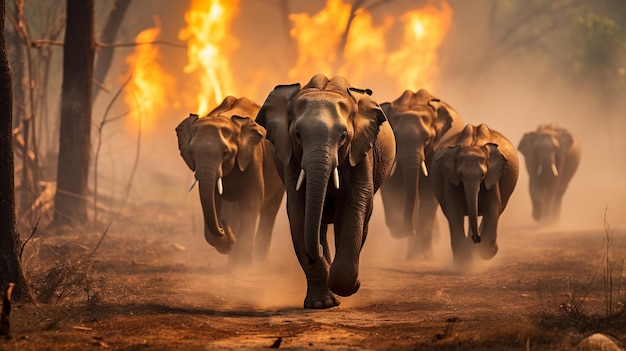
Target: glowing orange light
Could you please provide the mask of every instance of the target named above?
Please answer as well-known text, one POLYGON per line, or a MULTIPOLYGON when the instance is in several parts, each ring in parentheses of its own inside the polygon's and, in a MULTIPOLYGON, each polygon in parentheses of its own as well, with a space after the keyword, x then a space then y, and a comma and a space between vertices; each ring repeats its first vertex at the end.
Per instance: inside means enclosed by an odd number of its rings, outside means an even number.
POLYGON ((396 20, 391 17, 385 17, 380 25, 375 26, 371 14, 363 9, 358 10, 350 26, 344 49, 340 51, 341 40, 350 16, 351 5, 339 0, 327 0, 325 7, 316 14, 290 14, 289 19, 294 23, 290 34, 298 44, 298 59, 296 64, 289 72, 290 78, 305 81, 314 74, 320 72, 328 76, 343 75, 354 85, 371 85, 375 75, 374 84, 380 84, 381 77, 391 82, 397 91, 408 89, 417 90, 421 88, 431 89, 437 77, 437 51, 449 28, 452 18, 452 11, 448 4, 442 0, 439 6, 430 5, 407 12, 398 19, 404 28, 403 40, 398 49, 393 51, 387 47, 387 36, 396 20))
POLYGON ((389 54, 388 64, 386 66, 388 74, 396 79, 398 87, 402 89, 410 89, 415 91, 421 88, 432 89, 438 73, 437 51, 446 35, 452 21, 452 10, 446 2, 442 1, 439 8, 429 4, 424 8, 408 12, 400 19, 405 25, 403 42, 399 50, 389 54))
POLYGON ((305 13, 295 14, 290 14, 289 17, 293 24, 290 34, 297 42, 298 54, 297 64, 289 72, 289 78, 303 81, 308 78, 317 73, 323 73, 329 76, 333 75, 333 65, 337 58, 337 50, 344 30, 350 15, 350 4, 343 4, 342 0, 328 0, 325 7, 318 13, 312 16, 305 13))
MULTIPOLYGON (((127 106, 131 107, 131 122, 134 128, 139 121, 143 130, 150 130, 155 126, 156 122, 155 117, 159 115, 159 111, 167 106, 168 102, 173 100, 175 90, 173 77, 163 70, 159 62, 161 56, 157 46, 146 44, 140 44, 135 47, 135 52, 131 55, 125 58, 131 69, 131 79, 127 85, 124 97, 127 106)), ((138 34, 135 39, 135 43, 149 43, 154 41, 160 35, 161 31, 159 18, 155 18, 155 27, 147 29, 138 34)))
POLYGON ((186 41, 188 46, 188 64, 184 67, 184 72, 190 74, 191 81, 197 79, 197 95, 198 113, 201 117, 221 102, 226 95, 236 95, 233 84, 233 80, 229 61, 229 57, 238 46, 236 40, 229 34, 228 29, 232 20, 236 16, 239 0, 191 0, 190 9, 184 14, 188 26, 179 32, 179 39, 186 41))

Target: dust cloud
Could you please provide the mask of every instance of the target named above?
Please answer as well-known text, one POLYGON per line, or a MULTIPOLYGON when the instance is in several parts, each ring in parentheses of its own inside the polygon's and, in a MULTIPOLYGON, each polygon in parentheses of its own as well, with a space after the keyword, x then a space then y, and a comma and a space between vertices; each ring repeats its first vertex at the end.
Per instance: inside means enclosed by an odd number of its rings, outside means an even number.
MULTIPOLYGON (((626 186, 623 179, 626 169, 626 142, 624 138, 626 107, 622 101, 607 101, 593 86, 573 85, 555 74, 546 65, 513 55, 506 55, 484 71, 472 71, 483 56, 487 31, 488 4, 484 1, 475 2, 449 1, 454 11, 453 24, 440 50, 440 78, 432 93, 453 106, 467 123, 484 123, 503 134, 516 146, 524 133, 535 129, 539 123, 555 122, 578 136, 582 149, 582 162, 565 195, 560 224, 550 228, 542 228, 532 221, 527 177, 523 156, 519 155, 520 175, 516 189, 500 221, 499 237, 500 251, 494 259, 483 264, 487 267, 494 264, 515 247, 508 246, 509 235, 525 235, 529 246, 536 235, 567 235, 568 231, 596 230, 601 238, 605 211, 608 223, 614 228, 626 228, 626 186)), ((163 213, 173 208, 186 214, 179 219, 177 232, 190 231, 183 238, 172 236, 169 240, 186 243, 189 267, 210 267, 211 274, 224 275, 220 286, 206 286, 201 277, 187 286, 189 290, 209 291, 228 298, 222 300, 225 305, 249 305, 260 308, 301 307, 306 287, 304 277, 293 252, 284 208, 279 212, 270 253, 271 264, 255 268, 250 272, 224 273, 228 260, 203 241, 202 218, 197 191, 185 192, 193 175, 179 156, 174 127, 191 112, 172 107, 158 116, 146 116, 158 119, 158 127, 149 134, 142 134, 138 171, 130 195, 129 207, 141 208, 146 203, 154 205, 163 213)), ((244 1, 233 29, 239 41, 239 53, 232 62, 242 84, 253 71, 267 69, 277 73, 251 82, 258 88, 254 98, 260 105, 274 85, 294 83, 285 78, 289 63, 285 61, 287 36, 278 10, 269 2, 244 1)), ((362 290, 372 290, 367 284, 368 273, 383 266, 411 271, 416 266, 446 271, 451 268, 451 256, 447 224, 440 212, 438 216, 441 233, 435 247, 435 260, 431 262, 405 262, 407 241, 391 238, 382 216, 382 203, 378 194, 368 237, 362 253, 361 266, 362 290)), ((103 180, 103 192, 119 196, 133 163, 137 130, 120 126, 110 128, 107 143, 103 145, 103 180)), ((182 2, 150 1, 150 8, 167 11, 170 20, 163 22, 163 39, 175 42, 178 30, 184 26, 182 2)), ((169 48, 162 51, 169 70, 183 84, 188 78, 182 72, 185 60, 185 50, 169 48)), ((379 102, 393 100, 403 92, 385 86, 378 88, 373 81, 374 98, 379 102)), ((133 2, 129 18, 137 18, 137 27, 150 26, 151 19, 140 11, 145 1, 133 2)), ((324 1, 290 2, 294 12, 308 11, 312 13, 322 7, 324 1)), ((102 114, 111 96, 100 96, 93 115, 102 114)), ((396 14, 403 12, 405 2, 398 1, 389 6, 389 11, 396 14)), ((129 52, 120 51, 116 53, 118 74, 124 71, 122 59, 129 52)), ((358 303, 358 298, 343 298, 342 307, 358 303)), ((124 41, 131 41, 136 31, 128 30, 124 41)))

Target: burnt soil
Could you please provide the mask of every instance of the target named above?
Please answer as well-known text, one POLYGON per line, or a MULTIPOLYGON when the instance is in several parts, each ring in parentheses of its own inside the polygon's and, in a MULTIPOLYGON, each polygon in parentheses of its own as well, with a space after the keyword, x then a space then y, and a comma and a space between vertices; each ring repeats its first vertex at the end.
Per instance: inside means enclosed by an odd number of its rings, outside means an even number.
POLYGON ((471 271, 462 274, 452 270, 449 240, 442 234, 438 241, 435 260, 405 261, 406 240, 392 239, 379 218, 373 218, 370 233, 361 257, 361 288, 354 296, 342 298, 341 306, 325 310, 307 310, 302 308, 305 292, 305 280, 292 249, 284 214, 278 218, 269 263, 257 265, 248 270, 227 270, 228 261, 204 241, 198 209, 146 204, 127 211, 109 222, 94 227, 69 230, 63 233, 39 229, 25 247, 23 265, 37 303, 13 303, 10 338, 0 341, 0 350, 88 350, 92 349, 139 350, 265 349, 270 347, 294 350, 574 350, 581 339, 595 332, 601 332, 626 342, 626 314, 621 310, 624 291, 620 278, 626 246, 625 231, 615 229, 609 248, 613 285, 606 290, 606 231, 600 222, 597 230, 544 228, 531 224, 520 226, 502 224, 500 231, 500 250, 493 260, 477 262, 471 271))

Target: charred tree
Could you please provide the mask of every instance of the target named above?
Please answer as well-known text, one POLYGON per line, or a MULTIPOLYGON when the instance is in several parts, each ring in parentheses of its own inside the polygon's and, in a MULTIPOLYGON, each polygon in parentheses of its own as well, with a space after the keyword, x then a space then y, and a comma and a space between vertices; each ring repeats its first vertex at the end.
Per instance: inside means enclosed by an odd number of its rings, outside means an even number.
POLYGON ((30 297, 18 256, 20 245, 16 230, 14 179, 14 162, 12 132, 12 98, 12 78, 7 53, 7 47, 5 27, 5 17, 6 5, 5 0, 0 0, 0 288, 4 288, 9 283, 15 283, 14 295, 16 299, 26 300, 30 297))
MULTIPOLYGON (((104 26, 100 38, 100 42, 106 44, 113 44, 117 35, 119 27, 131 1, 132 0, 116 0, 104 26)), ((98 50, 98 55, 94 71, 94 79, 97 84, 94 88, 93 95, 94 101, 101 89, 100 87, 104 85, 104 80, 110 68, 113 57, 113 48, 100 46, 98 50)))
POLYGON ((59 151, 54 215, 52 226, 60 226, 87 221, 88 172, 89 168, 92 101, 92 84, 94 61, 94 0, 67 0, 66 15, 66 29, 64 43, 63 72, 61 102, 61 117, 59 151))

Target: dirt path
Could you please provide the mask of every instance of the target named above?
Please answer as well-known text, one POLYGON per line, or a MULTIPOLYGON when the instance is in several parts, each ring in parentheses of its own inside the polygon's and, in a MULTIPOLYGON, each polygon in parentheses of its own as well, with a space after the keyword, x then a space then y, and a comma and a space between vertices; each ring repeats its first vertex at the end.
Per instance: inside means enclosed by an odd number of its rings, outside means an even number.
MULTIPOLYGON (((442 237, 437 248, 437 261, 404 261, 405 242, 392 239, 376 220, 362 256, 361 290, 351 297, 343 298, 340 307, 321 311, 301 309, 305 292, 304 276, 296 262, 287 233, 279 233, 274 237, 271 265, 248 272, 225 273, 226 259, 218 254, 188 225, 179 225, 186 214, 162 212, 147 224, 140 225, 120 222, 113 227, 96 255, 71 267, 86 278, 59 290, 63 295, 46 304, 15 306, 12 315, 12 339, 0 342, 0 350, 86 349, 144 350, 263 349, 272 346, 293 350, 422 349, 445 350, 572 350, 582 337, 598 330, 626 341, 626 325, 623 312, 620 321, 591 317, 604 311, 603 278, 601 268, 604 251, 602 230, 564 231, 541 231, 530 228, 501 228, 500 253, 493 260, 480 263, 470 274, 457 274, 450 269, 449 241, 442 237)), ((75 245, 79 238, 65 237, 48 239, 47 243, 75 263, 98 239, 98 232, 88 235, 89 244, 75 245)), ((32 244, 26 266, 44 271, 55 260, 39 240, 32 244)), ((615 260, 622 260, 626 249, 625 231, 615 231, 613 245, 615 260)), ((282 218, 276 226, 286 224, 282 218)))

